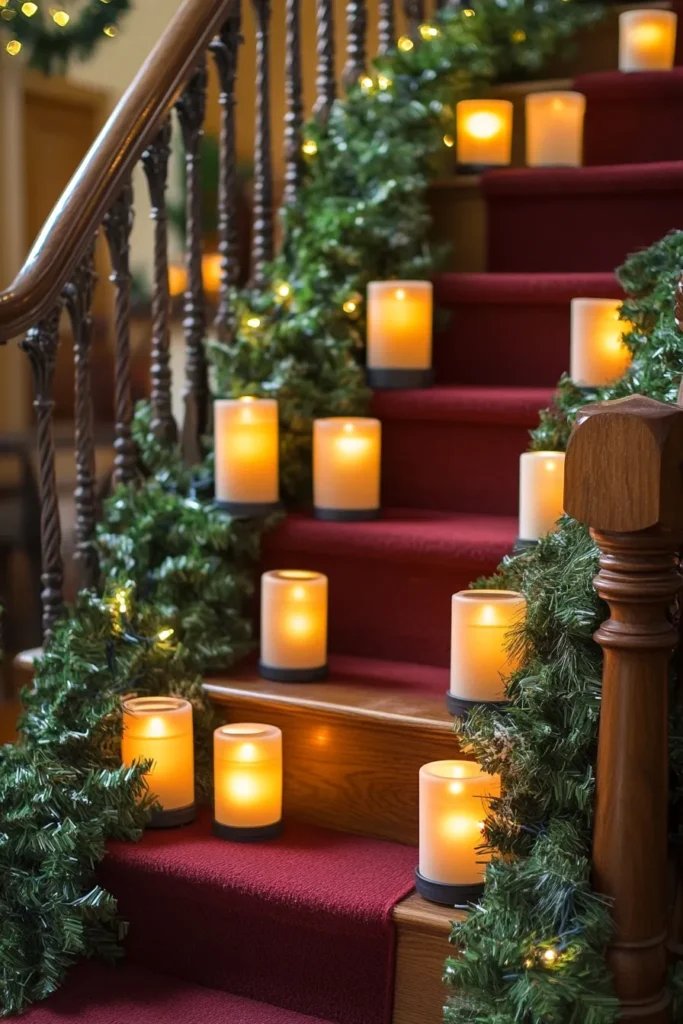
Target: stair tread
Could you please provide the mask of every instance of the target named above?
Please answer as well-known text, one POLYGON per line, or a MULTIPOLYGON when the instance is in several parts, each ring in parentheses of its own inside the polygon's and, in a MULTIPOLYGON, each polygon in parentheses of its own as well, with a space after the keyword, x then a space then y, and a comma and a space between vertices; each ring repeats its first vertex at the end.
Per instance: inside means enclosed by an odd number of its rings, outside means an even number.
POLYGON ((395 906, 393 914, 394 921, 401 926, 408 926, 413 930, 418 930, 440 935, 449 935, 452 923, 456 921, 460 922, 466 919, 468 911, 437 905, 426 901, 417 893, 413 893, 395 906))
POLYGON ((93 962, 80 965, 71 972, 64 986, 45 1002, 32 1007, 21 1019, 32 1024, 61 1024, 65 1021, 79 1021, 83 1024, 120 1024, 125 1021, 135 1024, 227 1024, 311 1024, 328 1024, 322 1018, 309 1016, 183 981, 129 964, 122 964, 115 967, 93 962))
POLYGON ((531 303, 535 305, 561 303, 568 304, 573 297, 619 297, 624 294, 614 274, 605 272, 583 273, 482 273, 451 273, 438 274, 434 279, 435 301, 443 306, 486 303, 523 304, 531 303))
POLYGON ((643 97, 659 100, 669 97, 679 97, 683 100, 683 67, 675 67, 667 71, 646 71, 630 73, 613 70, 587 73, 576 77, 572 88, 587 95, 590 101, 597 99, 617 99, 627 101, 636 97, 643 97))
POLYGON ((327 681, 320 683, 281 684, 262 679, 253 665, 246 665, 237 672, 208 678, 205 685, 209 693, 221 703, 257 701, 280 706, 287 705, 331 715, 398 723, 403 727, 429 728, 452 735, 454 722, 444 707, 444 695, 448 687, 449 674, 447 669, 431 666, 392 662, 348 656, 331 655, 329 659, 330 674, 327 681))
POLYGON ((639 192, 680 191, 683 172, 683 161, 664 162, 553 168, 514 168, 490 171, 482 176, 482 187, 487 197, 515 195, 608 194, 612 196, 639 192))
POLYGON ((375 391, 372 401, 372 412, 381 419, 406 419, 474 423, 500 423, 533 427, 537 425, 539 410, 547 406, 553 398, 554 388, 523 387, 447 386, 413 390, 375 391))

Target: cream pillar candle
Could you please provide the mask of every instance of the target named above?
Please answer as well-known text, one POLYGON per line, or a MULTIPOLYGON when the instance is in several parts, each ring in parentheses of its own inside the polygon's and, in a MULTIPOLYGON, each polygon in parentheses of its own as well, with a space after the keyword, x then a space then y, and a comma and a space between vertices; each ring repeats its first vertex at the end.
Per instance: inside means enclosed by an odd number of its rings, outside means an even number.
POLYGON ((482 893, 485 871, 491 856, 480 849, 484 841, 482 833, 489 799, 500 797, 500 776, 485 774, 475 761, 438 761, 424 765, 419 772, 419 867, 416 873, 416 888, 421 895, 434 902, 452 905, 465 904, 477 898, 482 893))
POLYGON ((544 451, 524 452, 520 458, 519 535, 520 541, 535 541, 555 529, 558 519, 563 513, 564 479, 564 468, 565 456, 563 452, 544 451))
POLYGON ((676 41, 677 14, 669 10, 648 9, 624 11, 619 17, 619 71, 626 72, 671 70, 673 66, 676 41))
POLYGON ((281 730, 274 726, 252 723, 239 723, 220 726, 214 733, 214 833, 221 838, 237 841, 257 841, 275 837, 282 832, 282 800, 283 782, 281 730))
POLYGON ((509 165, 511 161, 513 106, 509 100, 481 99, 458 101, 456 109, 457 149, 457 163, 474 169, 509 165))
POLYGON ((279 441, 277 400, 246 397, 236 399, 219 399, 214 404, 215 458, 215 491, 217 504, 233 515, 251 516, 266 515, 279 505, 279 441))
POLYGON ((524 620, 526 613, 526 600, 520 592, 497 590, 468 590, 456 593, 452 599, 451 638, 451 674, 448 707, 453 714, 466 714, 471 705, 505 701, 505 678, 520 666, 520 656, 509 652, 508 647, 512 630, 524 620))
POLYGON ((570 375, 575 384, 585 387, 599 387, 611 384, 623 376, 631 362, 631 353, 623 342, 623 335, 631 329, 629 323, 619 319, 620 300, 593 298, 573 298, 571 302, 571 330, 570 375))
POLYGON ((149 827, 170 827, 188 823, 195 817, 193 724, 192 705, 186 700, 169 696, 129 698, 123 702, 122 745, 122 763, 129 767, 135 762, 152 760, 152 767, 145 777, 150 792, 157 797, 161 810, 154 814, 149 827))
POLYGON ((325 520, 356 521, 379 518, 380 510, 381 426, 378 419, 333 417, 314 421, 313 441, 314 504, 316 517, 325 520))
POLYGON ((417 281, 386 281, 372 282, 368 285, 367 300, 367 378, 370 386, 377 389, 392 388, 416 388, 428 386, 432 383, 433 288, 431 282, 417 281))
POLYGON ((303 570, 277 570, 263 573, 261 588, 261 628, 260 673, 265 678, 283 682, 323 680, 327 674, 328 578, 321 573, 303 570))
POLYGON ((526 162, 528 166, 581 166, 583 145, 583 125, 586 100, 583 94, 572 91, 540 92, 527 94, 525 102, 526 122, 526 162))

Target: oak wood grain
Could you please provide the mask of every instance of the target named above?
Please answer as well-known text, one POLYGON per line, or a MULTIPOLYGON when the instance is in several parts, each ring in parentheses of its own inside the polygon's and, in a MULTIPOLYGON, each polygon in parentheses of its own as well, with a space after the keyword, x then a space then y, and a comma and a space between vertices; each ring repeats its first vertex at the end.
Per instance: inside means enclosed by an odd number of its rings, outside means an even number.
POLYGON ((443 1015, 442 1010, 449 992, 442 980, 446 958, 455 952, 449 941, 451 922, 465 920, 465 913, 429 903, 414 893, 394 908, 393 918, 397 928, 397 949, 392 1024, 438 1024, 443 1015))

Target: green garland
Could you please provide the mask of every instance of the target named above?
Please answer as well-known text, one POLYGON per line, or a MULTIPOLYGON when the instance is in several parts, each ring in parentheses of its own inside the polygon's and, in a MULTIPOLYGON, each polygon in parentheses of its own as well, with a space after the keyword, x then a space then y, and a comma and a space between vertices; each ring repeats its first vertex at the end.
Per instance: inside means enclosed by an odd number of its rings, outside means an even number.
POLYGON ((5 48, 9 54, 26 53, 30 66, 46 74, 64 73, 72 60, 87 60, 99 44, 116 35, 121 19, 131 8, 131 0, 85 0, 76 14, 71 14, 72 3, 68 0, 64 3, 49 5, 43 0, 0 0, 0 28, 4 28, 11 37, 5 48))

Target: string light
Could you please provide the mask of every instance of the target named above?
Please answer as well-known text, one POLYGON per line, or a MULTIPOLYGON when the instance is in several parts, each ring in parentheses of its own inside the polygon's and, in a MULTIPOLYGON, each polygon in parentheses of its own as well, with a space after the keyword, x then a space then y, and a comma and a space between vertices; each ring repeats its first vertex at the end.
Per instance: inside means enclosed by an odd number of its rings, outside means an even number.
POLYGON ((392 81, 389 77, 383 74, 378 75, 377 83, 380 90, 385 91, 391 87, 392 81))
POLYGON ((522 29, 514 31, 511 36, 511 40, 515 43, 519 43, 525 41, 527 37, 525 32, 522 29))
POLYGON ((127 615, 128 611, 128 602, 127 604, 128 595, 125 590, 121 589, 114 594, 114 601, 118 608, 119 613, 122 615, 127 615))
POLYGON ((398 41, 398 47, 401 51, 405 52, 409 52, 414 48, 414 44, 412 40, 407 36, 401 36, 398 41))
POLYGON ((534 960, 530 958, 526 958, 524 962, 524 964, 525 968, 530 969, 534 966, 534 960))
POLYGON ((314 156, 318 153, 318 148, 317 144, 314 140, 310 139, 305 141, 302 146, 302 152, 307 156, 314 156))
POLYGON ((104 34, 110 38, 114 38, 117 34, 117 30, 116 26, 112 25, 107 25, 103 30, 104 34))
POLYGON ((58 10, 51 10, 50 12, 54 22, 60 27, 66 27, 70 20, 70 15, 66 11, 57 9, 58 10))
POLYGON ((453 138, 450 134, 445 134, 443 137, 443 141, 444 145, 448 148, 452 148, 455 144, 455 140, 453 138))
POLYGON ((174 634, 174 629, 170 627, 163 629, 157 634, 157 640, 162 643, 168 641, 174 634))
POLYGON ((362 90, 367 93, 372 91, 374 84, 373 79, 367 75, 362 75, 359 80, 359 84, 362 90))
POLYGON ((14 56, 18 54, 22 48, 22 43, 18 40, 15 39, 10 41, 6 45, 6 50, 9 55, 14 56))
POLYGON ((22 4, 21 11, 25 16, 30 18, 38 11, 38 7, 36 3, 30 2, 26 2, 22 4))
POLYGON ((439 29, 434 26, 424 24, 419 27, 420 36, 426 41, 430 39, 437 38, 440 34, 439 29))
POLYGON ((255 316, 250 316, 252 317, 247 318, 246 323, 248 327, 252 329, 258 329, 261 325, 261 321, 259 317, 255 316))
POLYGON ((289 284, 285 282, 279 284, 276 288, 276 293, 279 298, 284 299, 289 298, 291 294, 291 288, 289 284))
POLYGON ((464 9, 462 14, 466 17, 474 17, 476 13, 473 9, 464 9))
POLYGON ((357 304, 354 300, 350 299, 343 303, 343 311, 348 314, 356 312, 357 308, 357 304))
POLYGON ((556 950, 550 948, 545 950, 543 954, 543 959, 548 963, 553 963, 557 960, 558 954, 556 950))

